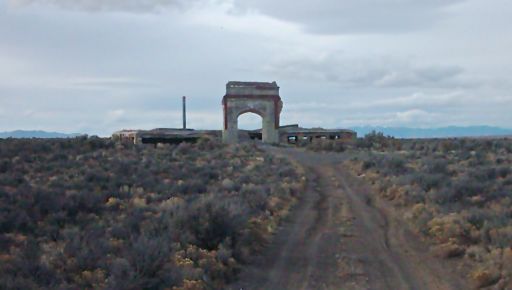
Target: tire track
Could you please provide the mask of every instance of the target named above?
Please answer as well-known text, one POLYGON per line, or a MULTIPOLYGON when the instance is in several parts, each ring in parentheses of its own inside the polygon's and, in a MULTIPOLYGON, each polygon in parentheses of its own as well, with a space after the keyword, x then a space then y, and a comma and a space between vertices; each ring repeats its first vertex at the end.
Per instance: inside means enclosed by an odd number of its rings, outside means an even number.
POLYGON ((289 220, 276 235, 261 261, 246 268, 239 281, 230 289, 274 289, 278 290, 291 289, 342 289, 346 290, 373 289, 406 290, 437 289, 442 290, 469 289, 447 270, 447 266, 429 256, 427 247, 408 231, 404 223, 387 207, 377 198, 373 198, 370 190, 340 165, 346 155, 305 152, 297 149, 267 148, 269 152, 280 156, 284 156, 303 167, 308 176, 309 184, 297 206, 292 210, 289 220))

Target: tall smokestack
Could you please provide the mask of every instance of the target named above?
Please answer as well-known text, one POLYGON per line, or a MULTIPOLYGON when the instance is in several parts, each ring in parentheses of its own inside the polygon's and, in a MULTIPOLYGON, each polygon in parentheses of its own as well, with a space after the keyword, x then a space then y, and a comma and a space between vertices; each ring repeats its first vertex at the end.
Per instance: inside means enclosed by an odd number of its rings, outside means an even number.
POLYGON ((186 126, 186 96, 184 96, 182 97, 183 109, 183 129, 184 129, 188 128, 186 126))

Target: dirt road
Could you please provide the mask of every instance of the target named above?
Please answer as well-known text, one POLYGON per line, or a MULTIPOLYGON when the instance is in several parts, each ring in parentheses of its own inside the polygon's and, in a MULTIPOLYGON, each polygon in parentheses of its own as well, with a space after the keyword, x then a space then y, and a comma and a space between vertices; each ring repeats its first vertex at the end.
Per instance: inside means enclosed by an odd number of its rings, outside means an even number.
POLYGON ((230 289, 388 289, 392 290, 405 289, 471 289, 454 273, 453 266, 431 256, 426 245, 404 225, 403 221, 384 203, 372 198, 368 186, 340 166, 346 156, 342 154, 305 152, 298 149, 268 148, 270 153, 287 157, 305 168, 309 179, 309 187, 287 221, 278 232, 263 257, 245 270, 241 275, 241 280, 230 289))

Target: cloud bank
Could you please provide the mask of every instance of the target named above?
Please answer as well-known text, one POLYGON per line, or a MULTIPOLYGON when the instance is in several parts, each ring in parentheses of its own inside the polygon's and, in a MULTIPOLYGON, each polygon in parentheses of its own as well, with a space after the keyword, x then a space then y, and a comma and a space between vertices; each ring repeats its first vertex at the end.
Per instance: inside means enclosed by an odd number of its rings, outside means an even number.
POLYGON ((139 13, 144 12, 152 12, 169 8, 183 8, 187 7, 200 0, 152 0, 150 1, 138 0, 64 0, 8 0, 8 4, 12 7, 21 7, 35 5, 49 5, 66 9, 72 9, 90 11, 123 11, 139 13))
MULTIPOLYGON (((304 126, 343 127, 368 125, 425 127, 481 125, 511 127, 512 85, 512 36, 509 32, 512 10, 509 0, 484 1, 480 0, 415 1, 411 0, 349 0, 345 1, 323 0, 312 6, 310 1, 198 0, 116 1, 8 0, 0 5, 0 132, 20 129, 74 132, 105 135, 124 128, 180 127, 180 96, 187 95, 189 102, 189 125, 195 128, 218 129, 222 128, 222 108, 220 104, 227 81, 278 81, 284 103, 282 123, 299 123, 304 126)), ((257 116, 243 116, 240 120, 240 128, 252 128, 262 121, 257 116)))
POLYGON ((446 9, 465 0, 436 0, 428 1, 406 0, 325 0, 314 4, 310 1, 304 0, 286 0, 282 1, 262 0, 235 1, 236 8, 242 11, 255 11, 281 19, 301 24, 307 32, 325 34, 354 33, 377 33, 406 32, 428 27, 433 23, 449 15, 446 9))

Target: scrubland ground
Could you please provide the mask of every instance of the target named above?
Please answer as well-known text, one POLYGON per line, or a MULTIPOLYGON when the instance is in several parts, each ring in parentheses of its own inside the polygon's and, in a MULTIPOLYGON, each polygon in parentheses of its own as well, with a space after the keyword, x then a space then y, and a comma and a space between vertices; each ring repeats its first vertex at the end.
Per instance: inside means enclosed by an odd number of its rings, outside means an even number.
POLYGON ((373 132, 350 146, 342 146, 327 140, 319 140, 306 148, 323 152, 342 151, 347 160, 343 164, 342 172, 357 175, 356 179, 363 189, 355 191, 358 195, 367 193, 367 204, 379 206, 380 210, 391 214, 410 228, 413 235, 418 236, 428 247, 424 249, 432 256, 442 260, 444 265, 449 265, 456 270, 458 276, 463 278, 468 285, 464 289, 482 288, 491 289, 512 289, 512 140, 504 138, 500 139, 467 139, 398 140, 373 132))
POLYGON ((66 140, 0 140, 0 289, 224 289, 226 284, 235 280, 242 266, 262 251, 282 218, 286 215, 305 185, 304 175, 289 162, 265 153, 252 145, 226 146, 211 140, 202 140, 197 144, 183 144, 159 148, 135 146, 131 144, 117 144, 98 138, 78 138, 66 140))
POLYGON ((253 144, 226 146, 211 140, 203 140, 198 143, 154 148, 112 143, 106 140, 81 138, 55 141, 27 140, 5 140, 0 142, 0 289, 171 289, 175 290, 228 289, 492 289, 512 289, 512 172, 512 140, 397 140, 372 133, 350 146, 325 140, 304 148, 257 147, 253 144))

